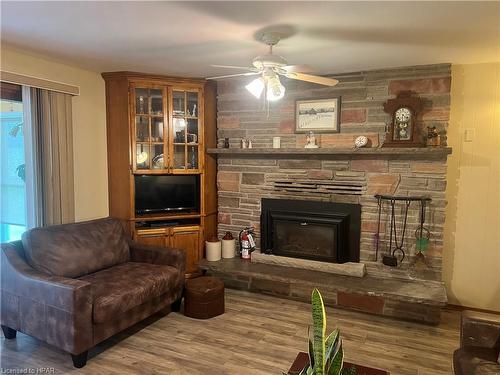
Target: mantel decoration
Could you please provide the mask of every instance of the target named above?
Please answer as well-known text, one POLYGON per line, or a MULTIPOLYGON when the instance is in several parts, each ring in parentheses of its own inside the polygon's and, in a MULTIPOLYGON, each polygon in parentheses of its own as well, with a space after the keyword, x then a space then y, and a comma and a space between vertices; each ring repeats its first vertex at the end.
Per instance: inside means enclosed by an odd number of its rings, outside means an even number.
POLYGON ((410 91, 402 91, 393 99, 389 99, 384 105, 384 111, 391 114, 391 123, 385 140, 381 147, 426 147, 418 138, 419 134, 417 127, 418 116, 423 107, 422 99, 416 96, 410 91))
POLYGON ((305 100, 296 100, 296 133, 307 133, 312 131, 320 133, 338 133, 340 130, 340 96, 327 99, 305 100))

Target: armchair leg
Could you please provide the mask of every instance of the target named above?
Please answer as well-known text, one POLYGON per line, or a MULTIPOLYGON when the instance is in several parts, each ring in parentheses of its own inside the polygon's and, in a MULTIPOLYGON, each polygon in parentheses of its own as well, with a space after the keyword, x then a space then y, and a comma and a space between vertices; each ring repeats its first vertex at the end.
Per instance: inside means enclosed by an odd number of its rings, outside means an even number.
POLYGON ((9 327, 2 325, 1 326, 1 327, 3 331, 4 335, 6 339, 12 339, 16 338, 16 335, 17 331, 9 327))
POLYGON ((182 298, 181 296, 178 300, 174 301, 171 305, 171 311, 174 312, 179 312, 181 307, 182 298))
POLYGON ((77 355, 71 354, 72 359, 74 367, 77 368, 81 368, 85 366, 87 361, 88 351, 85 351, 77 355))

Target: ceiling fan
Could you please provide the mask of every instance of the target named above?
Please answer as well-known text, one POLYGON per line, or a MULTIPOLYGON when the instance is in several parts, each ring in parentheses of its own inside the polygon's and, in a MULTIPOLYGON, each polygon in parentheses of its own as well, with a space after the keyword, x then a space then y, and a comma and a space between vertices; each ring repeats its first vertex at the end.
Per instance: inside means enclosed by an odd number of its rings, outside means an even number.
POLYGON ((297 65, 288 65, 287 61, 281 56, 273 54, 273 48, 280 40, 280 34, 271 32, 267 32, 262 35, 262 41, 269 46, 269 53, 264 55, 259 56, 252 60, 252 67, 243 67, 223 65, 210 65, 214 67, 233 69, 248 70, 248 72, 206 78, 213 80, 243 76, 251 76, 256 75, 260 76, 245 86, 248 91, 257 98, 260 98, 263 92, 268 101, 273 101, 281 99, 285 93, 285 88, 280 81, 279 76, 283 76, 292 79, 314 83, 327 86, 334 86, 340 82, 335 79, 303 73, 302 71, 311 71, 310 67, 297 65))

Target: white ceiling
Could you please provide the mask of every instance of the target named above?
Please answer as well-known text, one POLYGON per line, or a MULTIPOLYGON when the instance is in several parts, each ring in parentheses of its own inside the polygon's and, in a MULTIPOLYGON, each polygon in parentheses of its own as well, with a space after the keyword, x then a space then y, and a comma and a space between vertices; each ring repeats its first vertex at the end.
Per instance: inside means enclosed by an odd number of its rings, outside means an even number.
POLYGON ((266 47, 255 40, 255 34, 263 29, 276 29, 290 35, 276 47, 275 52, 286 57, 290 64, 307 64, 313 67, 316 73, 337 73, 379 68, 447 62, 456 63, 472 63, 500 61, 500 2, 227 2, 17 2, 1 1, 1 40, 11 45, 30 50, 100 72, 105 71, 128 70, 184 76, 206 76, 235 72, 217 68, 210 68, 209 64, 249 65, 252 58, 266 52, 266 47))

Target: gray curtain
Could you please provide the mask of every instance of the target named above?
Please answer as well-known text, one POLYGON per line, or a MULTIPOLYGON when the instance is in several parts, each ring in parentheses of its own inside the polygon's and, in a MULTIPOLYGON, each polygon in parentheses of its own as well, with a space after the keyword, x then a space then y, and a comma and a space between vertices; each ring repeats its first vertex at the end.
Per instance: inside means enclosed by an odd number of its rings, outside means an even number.
POLYGON ((72 116, 71 95, 42 89, 30 88, 33 159, 35 200, 35 226, 41 226, 74 222, 74 192, 72 116))

